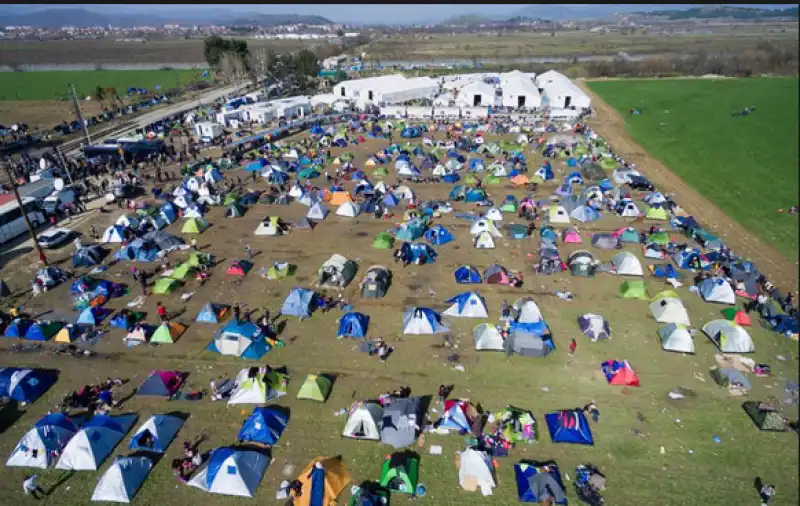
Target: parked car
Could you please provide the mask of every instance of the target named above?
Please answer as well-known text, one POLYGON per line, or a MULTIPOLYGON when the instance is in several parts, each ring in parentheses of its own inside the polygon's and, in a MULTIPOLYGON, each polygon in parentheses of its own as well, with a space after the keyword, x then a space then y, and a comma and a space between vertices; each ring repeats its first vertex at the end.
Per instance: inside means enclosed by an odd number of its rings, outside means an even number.
POLYGON ((38 242, 41 247, 48 249, 56 248, 65 244, 71 240, 74 235, 72 230, 65 228, 53 228, 39 234, 38 237, 38 242))

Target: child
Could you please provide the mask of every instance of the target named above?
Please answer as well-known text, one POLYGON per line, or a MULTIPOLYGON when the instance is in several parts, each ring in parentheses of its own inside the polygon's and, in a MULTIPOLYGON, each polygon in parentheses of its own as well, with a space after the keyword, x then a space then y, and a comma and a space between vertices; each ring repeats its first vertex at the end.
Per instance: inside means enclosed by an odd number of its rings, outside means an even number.
POLYGON ((573 357, 577 347, 577 343, 575 339, 573 338, 572 338, 569 345, 569 355, 573 357))

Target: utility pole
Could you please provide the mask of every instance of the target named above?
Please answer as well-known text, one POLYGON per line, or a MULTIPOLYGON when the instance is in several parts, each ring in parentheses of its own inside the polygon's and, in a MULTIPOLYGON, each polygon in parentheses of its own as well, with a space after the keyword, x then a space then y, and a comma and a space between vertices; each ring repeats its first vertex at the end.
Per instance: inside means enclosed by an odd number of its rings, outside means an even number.
POLYGON ((70 172, 68 163, 61 151, 59 146, 55 146, 55 150, 63 167, 67 174, 70 184, 70 185, 74 185, 74 182, 70 172))
POLYGON ((39 245, 34 228, 30 222, 26 211, 24 207, 20 196, 18 190, 17 184, 11 171, 9 164, 7 162, 3 164, 4 168, 9 179, 17 202, 27 227, 35 248, 36 248, 39 254, 40 261, 44 264, 45 268, 48 265, 47 259, 41 246, 39 245))
POLYGON ((83 130, 86 146, 91 146, 91 140, 90 135, 88 130, 88 126, 84 120, 79 104, 78 100, 73 84, 69 84, 69 89, 76 115, 80 123, 83 130))

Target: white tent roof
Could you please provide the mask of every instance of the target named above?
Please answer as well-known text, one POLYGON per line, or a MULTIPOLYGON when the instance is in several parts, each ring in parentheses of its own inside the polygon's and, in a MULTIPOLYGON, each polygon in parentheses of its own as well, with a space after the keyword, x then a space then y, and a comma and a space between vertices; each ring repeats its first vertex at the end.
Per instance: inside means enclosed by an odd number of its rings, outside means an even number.
POLYGON ((136 419, 136 415, 120 415, 111 418, 122 427, 123 433, 105 426, 93 426, 82 428, 70 440, 65 447, 56 465, 57 469, 78 471, 83 470, 97 470, 113 449, 125 435, 136 419))
POLYGON ((473 222, 470 228, 470 235, 479 235, 483 232, 487 232, 495 237, 501 237, 502 235, 495 225, 493 221, 485 218, 481 218, 473 222))
POLYGON ((477 292, 466 292, 460 295, 466 299, 462 302, 456 301, 446 310, 442 314, 446 316, 474 318, 488 318, 488 313, 484 299, 477 292))
POLYGON ((494 240, 489 232, 484 231, 477 235, 474 242, 475 248, 480 249, 495 249, 495 244, 494 240))
POLYGON ((350 409, 349 415, 341 436, 357 439, 374 440, 376 441, 381 439, 380 428, 383 417, 383 409, 379 404, 368 402, 356 402, 350 409))
POLYGON ((318 202, 310 208, 306 216, 306 218, 310 219, 314 219, 321 220, 325 218, 329 212, 326 206, 318 202))
POLYGON ((665 297, 654 301, 649 306, 650 311, 657 322, 678 324, 688 326, 690 325, 690 319, 687 311, 681 300, 673 297, 665 297))
POLYGON ((520 323, 536 323, 543 320, 542 314, 538 306, 534 300, 530 298, 521 298, 514 303, 512 307, 516 311, 517 315, 516 321, 520 323))
POLYGON ((337 208, 336 215, 338 216, 351 217, 355 217, 359 215, 361 211, 360 207, 357 203, 349 202, 345 202, 337 208))
POLYGON ((503 221, 503 216, 499 209, 498 209, 494 207, 492 208, 491 208, 484 214, 484 218, 494 221, 503 221))
POLYGON ((617 254, 611 259, 611 263, 618 275, 637 276, 643 276, 643 270, 641 264, 636 256, 630 252, 625 251, 617 254))
POLYGON ((129 503, 142 484, 152 468, 153 462, 150 458, 141 456, 137 457, 132 456, 118 457, 101 477, 94 490, 91 501, 99 501, 129 503))
POLYGON ((671 323, 663 327, 658 330, 663 350, 670 351, 688 353, 695 353, 695 348, 693 338, 686 327, 679 324, 671 323))
POLYGON ((748 333, 743 327, 724 319, 719 319, 708 323, 702 327, 702 331, 710 338, 711 338, 723 353, 749 353, 755 351, 755 347, 751 338, 748 333), (717 342, 717 336, 719 336, 719 342, 717 342))
MULTIPOLYGON (((212 454, 211 460, 207 466, 188 482, 189 485, 211 493, 252 498, 258 486, 269 463, 268 457, 259 452, 250 450, 235 450, 221 462, 213 462, 216 455, 212 454), (209 471, 212 463, 215 464, 216 473, 209 481, 209 471)), ((214 451, 228 450, 223 448, 214 451)))
POLYGON ((239 373, 236 379, 236 385, 232 393, 228 403, 229 405, 238 404, 263 404, 267 402, 268 391, 268 387, 262 378, 248 378, 249 369, 242 369, 239 373))
POLYGON ((486 452, 469 448, 459 454, 459 483, 464 489, 471 481, 475 483, 484 496, 491 495, 496 483, 494 478, 491 459, 486 452))
POLYGON ((560 205, 551 205, 549 211, 548 217, 550 223, 555 224, 570 224, 570 218, 564 206, 560 205))
POLYGON ((475 327, 473 331, 473 337, 475 349, 479 351, 485 350, 498 351, 504 351, 504 341, 497 326, 489 323, 484 323, 475 327))

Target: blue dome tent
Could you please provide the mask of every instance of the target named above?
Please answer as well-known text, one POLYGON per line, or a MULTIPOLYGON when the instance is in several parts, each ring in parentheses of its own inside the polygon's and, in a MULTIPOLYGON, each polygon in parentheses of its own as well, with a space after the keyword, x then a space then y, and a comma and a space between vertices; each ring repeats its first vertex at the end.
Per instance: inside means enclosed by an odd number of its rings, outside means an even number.
POLYGON ((427 230, 424 234, 424 238, 429 242, 434 245, 439 246, 446 244, 454 240, 454 236, 445 228, 441 225, 435 225, 427 230))
POLYGON ((482 283, 482 278, 480 273, 475 267, 468 265, 462 265, 454 271, 454 276, 457 283, 462 284, 478 284, 482 283))
POLYGON ((6 328, 4 333, 5 337, 10 337, 23 338, 32 324, 34 323, 33 321, 25 318, 16 318, 10 322, 6 328))
POLYGON ((139 427, 132 437, 128 448, 133 451, 142 450, 163 454, 174 439, 184 423, 183 419, 176 416, 157 414, 152 416, 139 427), (145 446, 140 443, 149 438, 143 437, 147 434, 152 438, 152 442, 149 446, 145 446))
POLYGON ((289 419, 287 415, 282 411, 271 407, 255 407, 253 412, 243 423, 237 437, 238 441, 246 443, 257 443, 265 445, 273 445, 278 442, 288 423, 289 419))
POLYGON ((314 304, 316 301, 315 293, 313 291, 301 288, 293 288, 283 303, 280 312, 284 316, 294 316, 302 318, 310 317, 314 309, 314 304))
POLYGON ((251 322, 240 322, 232 321, 219 329, 212 340, 206 348, 209 351, 223 355, 230 356, 234 356, 250 360, 258 360, 272 348, 266 340, 259 327, 251 322))
POLYGON ((358 338, 363 338, 367 335, 369 320, 369 316, 356 312, 349 312, 342 316, 339 321, 339 328, 337 334, 337 338, 349 337, 358 338))
POLYGON ((58 378, 58 372, 53 370, 41 369, 35 369, 12 367, 8 367, 0 369, 0 397, 8 397, 20 402, 30 403, 36 400, 56 382, 58 378))

